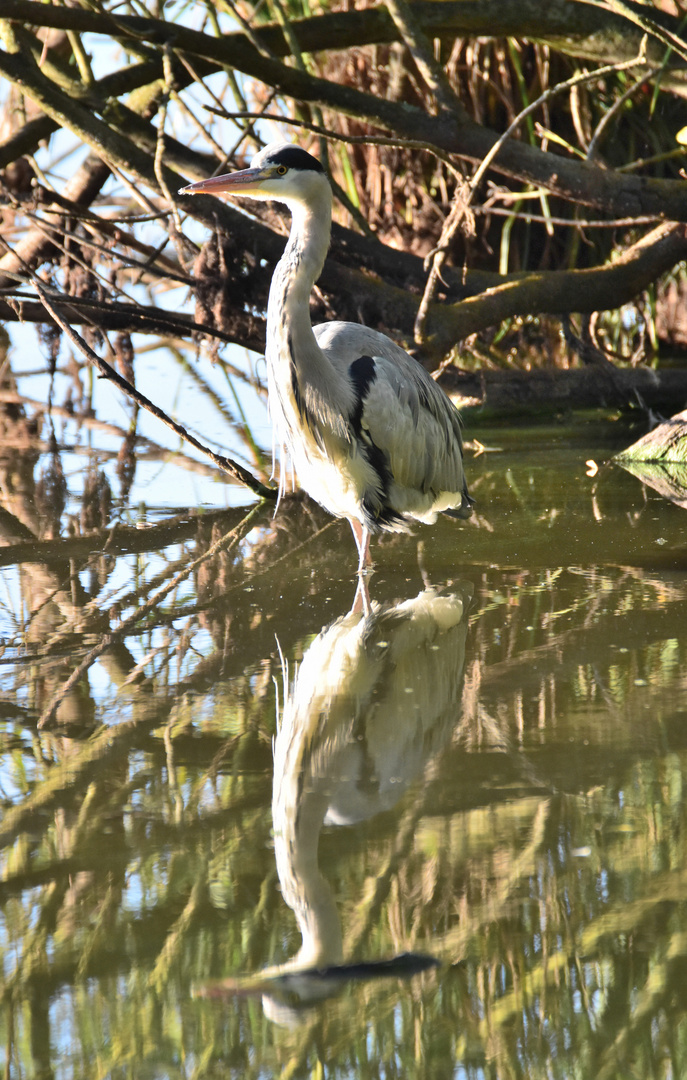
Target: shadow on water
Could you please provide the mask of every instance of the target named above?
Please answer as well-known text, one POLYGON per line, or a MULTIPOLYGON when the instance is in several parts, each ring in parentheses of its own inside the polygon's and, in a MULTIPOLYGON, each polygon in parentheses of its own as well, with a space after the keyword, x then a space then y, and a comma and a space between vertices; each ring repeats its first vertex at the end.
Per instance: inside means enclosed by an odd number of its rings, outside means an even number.
POLYGON ((371 614, 352 613, 355 556, 349 530, 301 499, 287 499, 275 519, 271 507, 154 514, 112 509, 95 477, 83 516, 66 511, 59 456, 41 457, 17 439, 0 454, 3 655, 0 659, 0 946, 3 975, 0 1041, 11 1078, 89 1075, 193 1075, 418 1076, 599 1078, 687 1075, 687 664, 687 588, 684 510, 603 461, 600 451, 544 439, 469 462, 478 512, 466 526, 445 521, 413 538, 392 536, 376 545, 371 614), (587 476, 589 456, 602 466, 587 476))

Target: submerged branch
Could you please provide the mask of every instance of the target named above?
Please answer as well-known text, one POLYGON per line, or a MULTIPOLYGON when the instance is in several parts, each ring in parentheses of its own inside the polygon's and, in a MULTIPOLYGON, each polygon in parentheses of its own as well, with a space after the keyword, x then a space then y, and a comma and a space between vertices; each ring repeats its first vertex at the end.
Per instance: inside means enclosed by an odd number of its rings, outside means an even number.
POLYGON ((632 445, 617 455, 616 459, 622 462, 648 462, 675 463, 683 466, 687 465, 687 410, 683 410, 660 424, 632 445))
POLYGON ((614 408, 637 406, 638 402, 649 408, 668 411, 687 398, 687 370, 670 370, 659 371, 646 367, 620 369, 610 364, 588 366, 581 369, 564 370, 539 368, 528 371, 492 371, 462 372, 447 367, 438 382, 459 407, 477 407, 483 419, 490 415, 509 412, 531 413, 541 416, 546 410, 565 411, 579 409, 614 408))
POLYGON ((0 546, 0 567, 21 564, 40 564, 46 566, 63 565, 71 560, 78 561, 96 554, 115 556, 148 552, 159 547, 192 539, 196 535, 199 524, 210 525, 214 523, 226 530, 236 528, 245 516, 245 508, 227 510, 190 512, 143 529, 119 523, 81 535, 42 540, 33 536, 22 541, 0 546))

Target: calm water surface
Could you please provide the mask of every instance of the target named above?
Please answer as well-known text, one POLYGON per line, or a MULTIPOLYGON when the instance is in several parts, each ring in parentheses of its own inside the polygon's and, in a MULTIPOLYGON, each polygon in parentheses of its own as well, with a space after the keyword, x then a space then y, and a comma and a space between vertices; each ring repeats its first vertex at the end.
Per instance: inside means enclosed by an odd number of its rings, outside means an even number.
POLYGON ((540 431, 523 451, 506 432, 479 433, 492 450, 468 462, 477 515, 376 544, 370 615, 352 612, 356 555, 349 528, 299 500, 286 503, 273 521, 270 510, 166 514, 128 512, 116 528, 37 543, 37 511, 30 473, 3 459, 0 748, 0 940, 3 980, 0 1038, 6 1077, 247 1077, 674 1078, 687 1077, 687 513, 607 461, 613 448, 561 430, 540 431))

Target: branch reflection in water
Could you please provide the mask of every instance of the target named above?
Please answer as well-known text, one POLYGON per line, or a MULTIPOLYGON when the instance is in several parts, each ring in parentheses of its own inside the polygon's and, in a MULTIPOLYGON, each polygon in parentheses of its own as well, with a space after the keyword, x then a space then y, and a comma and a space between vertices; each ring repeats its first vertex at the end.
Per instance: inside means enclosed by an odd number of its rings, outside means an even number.
POLYGON ((275 743, 272 809, 277 870, 284 900, 295 913, 303 944, 293 959, 263 971, 253 984, 231 981, 206 988, 207 993, 262 991, 266 1014, 281 1024, 294 1022, 306 1006, 334 994, 349 980, 393 976, 406 977, 438 965, 434 957, 414 953, 383 959, 355 959, 344 956, 341 924, 333 889, 317 865, 319 838, 323 826, 354 826, 392 808, 415 779, 427 769, 454 732, 460 718, 468 611, 473 588, 467 583, 444 595, 429 587, 413 599, 394 604, 372 604, 368 615, 354 609, 322 630, 307 649, 285 698, 282 720, 275 743))

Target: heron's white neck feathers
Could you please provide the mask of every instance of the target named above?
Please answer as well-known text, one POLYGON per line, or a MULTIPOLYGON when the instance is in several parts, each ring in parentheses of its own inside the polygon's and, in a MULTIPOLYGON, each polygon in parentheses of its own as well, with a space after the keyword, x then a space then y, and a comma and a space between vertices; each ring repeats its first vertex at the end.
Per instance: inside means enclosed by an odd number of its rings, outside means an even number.
POLYGON ((291 229, 286 249, 276 268, 271 285, 268 306, 268 350, 276 332, 281 343, 282 334, 288 333, 298 344, 307 348, 316 347, 309 315, 309 299, 312 288, 323 268, 330 240, 331 226, 331 190, 325 177, 316 177, 320 181, 308 202, 289 200, 288 205, 292 215, 291 229))
POLYGON ((295 247, 300 251, 304 266, 303 284, 307 284, 305 274, 310 276, 309 290, 322 272, 330 242, 332 203, 331 190, 327 182, 323 181, 317 192, 318 197, 313 199, 307 204, 303 202, 293 202, 290 207, 292 219, 289 241, 289 247, 295 247))
POLYGON ((303 437, 305 411, 321 429, 331 431, 339 437, 346 438, 345 417, 351 391, 348 383, 332 366, 319 347, 313 333, 309 309, 310 293, 323 268, 330 240, 331 224, 331 189, 324 175, 312 174, 307 200, 290 198, 287 203, 292 214, 291 230, 285 251, 275 270, 270 289, 267 317, 267 361, 270 407, 281 465, 280 476, 280 495, 284 493, 286 484, 285 450, 293 450, 296 439, 303 437))

